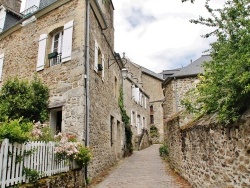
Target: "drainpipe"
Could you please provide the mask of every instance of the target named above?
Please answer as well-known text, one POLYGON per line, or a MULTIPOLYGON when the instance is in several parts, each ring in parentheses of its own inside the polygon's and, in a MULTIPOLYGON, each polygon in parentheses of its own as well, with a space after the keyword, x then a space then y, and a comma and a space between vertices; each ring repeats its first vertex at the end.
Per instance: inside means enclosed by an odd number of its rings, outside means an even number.
POLYGON ((178 102, 177 89, 177 81, 175 76, 174 78, 174 82, 175 90, 174 95, 175 93, 175 109, 177 113, 178 111, 178 102))
MULTIPOLYGON (((85 146, 88 147, 89 145, 89 116, 90 108, 89 110, 90 105, 89 90, 89 37, 90 33, 89 28, 89 22, 90 4, 90 0, 86 0, 86 23, 85 27, 86 31, 85 36, 85 77, 84 75, 85 81, 85 97, 86 95, 85 102, 85 146)), ((88 170, 88 166, 86 164, 85 167, 85 181, 87 181, 88 177, 88 173, 87 175, 88 170)))

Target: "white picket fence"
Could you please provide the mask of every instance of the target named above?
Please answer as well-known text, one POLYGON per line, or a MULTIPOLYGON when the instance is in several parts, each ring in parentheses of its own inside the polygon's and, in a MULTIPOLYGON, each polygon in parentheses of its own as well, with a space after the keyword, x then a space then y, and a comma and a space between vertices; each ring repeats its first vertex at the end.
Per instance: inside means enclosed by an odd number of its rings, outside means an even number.
POLYGON ((33 169, 40 173, 41 177, 51 176, 51 175, 69 171, 69 162, 66 160, 57 160, 54 150, 55 144, 54 142, 29 142, 25 144, 21 144, 15 143, 14 144, 10 143, 8 139, 6 139, 1 143, 0 156, 0 184, 1 188, 4 188, 8 186, 14 185, 19 183, 28 182, 28 178, 23 175, 23 168, 33 169), (31 154, 26 154, 29 150, 31 154))

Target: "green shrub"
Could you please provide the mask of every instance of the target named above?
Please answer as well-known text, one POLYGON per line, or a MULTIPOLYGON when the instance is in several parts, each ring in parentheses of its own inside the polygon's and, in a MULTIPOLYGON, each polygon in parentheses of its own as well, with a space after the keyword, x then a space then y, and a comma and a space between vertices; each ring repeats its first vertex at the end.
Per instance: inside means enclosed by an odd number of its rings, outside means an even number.
POLYGON ((152 125, 150 128, 150 134, 151 138, 156 137, 158 137, 159 136, 158 129, 155 125, 152 125))
POLYGON ((165 157, 169 155, 169 153, 168 146, 166 144, 162 144, 164 145, 161 145, 159 149, 159 153, 161 157, 165 157))
POLYGON ((12 143, 16 142, 19 143, 23 143, 29 140, 31 136, 31 134, 30 133, 33 127, 33 124, 31 123, 22 122, 21 119, 16 119, 14 120, 6 121, 0 125, 0 140, 2 140, 6 138, 12 143))
POLYGON ((48 105, 49 91, 47 87, 43 85, 39 79, 35 78, 30 82, 24 80, 20 80, 17 78, 13 78, 15 79, 10 79, 5 82, 0 92, 0 121, 4 121, 7 119, 18 119, 23 116, 23 121, 30 122, 34 121, 35 122, 39 121, 43 122, 48 119, 48 111, 47 113, 48 105))
POLYGON ((78 145, 77 149, 78 149, 79 152, 77 154, 75 158, 75 160, 78 166, 79 165, 81 167, 87 164, 89 164, 87 163, 91 160, 92 156, 91 152, 90 151, 87 147, 85 147, 82 145, 78 145))

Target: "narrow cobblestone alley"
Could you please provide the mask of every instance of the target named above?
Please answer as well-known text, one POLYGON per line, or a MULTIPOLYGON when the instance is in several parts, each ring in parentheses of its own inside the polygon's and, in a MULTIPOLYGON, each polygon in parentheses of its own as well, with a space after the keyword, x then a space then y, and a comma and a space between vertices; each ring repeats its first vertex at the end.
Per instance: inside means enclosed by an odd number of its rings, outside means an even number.
POLYGON ((163 161, 159 155, 159 145, 153 145, 148 148, 140 151, 135 151, 131 157, 127 158, 110 171, 109 175, 106 176, 102 182, 96 185, 90 187, 99 188, 192 188, 189 184, 170 169, 167 164, 163 161))

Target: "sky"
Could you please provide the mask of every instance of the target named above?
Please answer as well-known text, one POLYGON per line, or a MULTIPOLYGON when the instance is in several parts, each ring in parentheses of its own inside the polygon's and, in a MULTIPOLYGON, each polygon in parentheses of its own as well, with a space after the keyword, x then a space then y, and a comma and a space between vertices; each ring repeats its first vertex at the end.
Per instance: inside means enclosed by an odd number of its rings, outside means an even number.
MULTIPOLYGON (((208 54, 203 52, 210 49, 210 45, 216 38, 203 38, 200 36, 212 31, 211 28, 197 24, 190 23, 189 19, 196 19, 200 16, 208 17, 209 15, 204 6, 205 0, 198 0, 193 4, 189 2, 181 3, 181 0, 113 0, 115 10, 114 17, 115 39, 115 51, 119 53, 122 57, 125 51, 125 56, 133 62, 151 70, 157 73, 162 72, 162 70, 168 70, 187 66, 192 61, 197 60, 201 55, 208 54)), ((217 8, 221 7, 223 1, 214 0, 211 2, 212 7, 217 8)))

